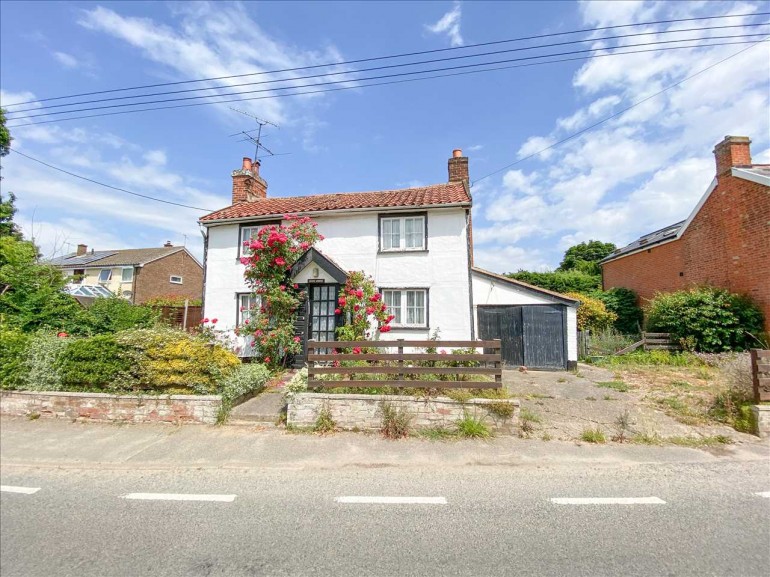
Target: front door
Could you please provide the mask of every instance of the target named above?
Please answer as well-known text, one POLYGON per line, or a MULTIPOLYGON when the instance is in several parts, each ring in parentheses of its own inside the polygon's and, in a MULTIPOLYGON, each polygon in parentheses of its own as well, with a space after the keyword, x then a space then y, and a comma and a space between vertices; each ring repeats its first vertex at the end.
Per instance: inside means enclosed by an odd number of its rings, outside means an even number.
POLYGON ((339 285, 335 284, 308 284, 309 299, 308 324, 308 338, 317 341, 334 341, 336 337, 336 318, 335 311, 337 304, 339 285))

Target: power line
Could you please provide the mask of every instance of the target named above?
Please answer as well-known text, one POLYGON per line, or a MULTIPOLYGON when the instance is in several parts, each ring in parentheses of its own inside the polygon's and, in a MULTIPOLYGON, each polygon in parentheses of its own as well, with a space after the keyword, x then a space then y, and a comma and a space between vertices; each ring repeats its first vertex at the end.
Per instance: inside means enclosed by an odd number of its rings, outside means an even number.
POLYGON ((103 187, 129 194, 138 197, 167 204, 207 212, 213 212, 213 209, 209 209, 187 205, 145 195, 114 186, 86 177, 82 176, 52 165, 36 158, 30 156, 15 149, 11 148, 10 151, 54 170, 64 173, 73 177, 93 183, 103 187))
POLYGON ((733 58, 757 46, 763 42, 770 40, 769 36, 727 57, 680 80, 667 86, 659 91, 634 103, 627 107, 609 116, 542 149, 481 177, 473 181, 470 185, 473 186, 482 180, 499 173, 564 143, 611 120, 665 92, 733 58))
POLYGON ((25 123, 8 126, 8 128, 15 128, 99 117, 121 115, 142 112, 158 111, 202 106, 216 104, 221 104, 313 94, 348 90, 352 89, 408 83, 412 82, 465 75, 558 63, 632 54, 658 52, 686 49, 754 43, 756 41, 734 41, 709 44, 701 44, 694 46, 677 46, 600 54, 567 58, 563 58, 539 62, 500 66, 478 70, 467 70, 459 72, 432 75, 423 77, 377 82, 366 84, 304 91, 246 98, 239 98, 198 103, 181 104, 84 115, 25 123))
POLYGON ((583 29, 570 31, 529 36, 472 44, 466 46, 445 48, 358 59, 274 70, 179 81, 144 85, 97 91, 52 97, 15 103, 7 106, 18 106, 35 103, 126 91, 194 83, 205 82, 269 74, 315 69, 333 66, 339 66, 415 56, 481 47, 528 40, 532 40, 576 34, 632 27, 729 18, 752 17, 768 15, 770 12, 759 12, 751 14, 720 15, 652 21, 583 29))
MULTIPOLYGON (((642 32, 620 35, 588 38, 561 42, 522 47, 442 58, 379 66, 341 72, 330 72, 293 77, 199 88, 194 88, 106 98, 102 98, 8 111, 13 114, 19 114, 25 112, 37 112, 59 108, 106 102, 110 102, 185 93, 237 88, 248 86, 271 84, 281 82, 289 82, 334 76, 352 75, 367 72, 428 64, 516 52, 533 50, 593 42, 624 39, 633 37, 728 29, 729 28, 748 28, 762 26, 767 26, 770 22, 702 27, 658 31, 642 32)), ((227 94, 212 94, 193 98, 208 98, 229 95, 227 94)), ((136 102, 129 105, 150 104, 164 101, 148 101, 146 102, 136 102)), ((708 38, 721 38, 716 36, 708 38)))
MULTIPOLYGON (((191 96, 179 98, 162 99, 136 103, 128 103, 89 107, 55 112, 43 112, 22 117, 11 118, 7 120, 28 120, 41 117, 111 109, 145 105, 150 104, 158 104, 225 97, 226 96, 239 96, 258 93, 272 92, 282 90, 295 90, 299 88, 306 88, 344 84, 354 82, 351 80, 338 80, 300 85, 259 89, 247 91, 239 91, 214 95, 191 96)), ((403 72, 373 76, 357 79, 356 82, 411 76, 430 73, 456 70, 546 58, 557 56, 591 53, 607 50, 609 48, 593 48, 583 50, 562 52, 486 62, 444 67, 418 71, 403 72)), ((680 44, 686 42, 694 42, 725 39, 746 38, 767 35, 767 31, 760 33, 705 37, 660 41, 632 44, 628 44, 618 48, 629 48, 669 44, 680 44)))

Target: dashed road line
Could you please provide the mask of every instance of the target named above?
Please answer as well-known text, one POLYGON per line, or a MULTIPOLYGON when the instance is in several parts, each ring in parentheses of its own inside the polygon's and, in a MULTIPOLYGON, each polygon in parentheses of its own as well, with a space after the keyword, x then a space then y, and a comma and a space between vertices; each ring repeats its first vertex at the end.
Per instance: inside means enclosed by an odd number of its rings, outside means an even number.
POLYGON ((17 486, 2 485, 0 488, 0 492, 5 492, 25 494, 33 494, 39 491, 40 489, 39 487, 37 488, 17 486))
POLYGON ((388 496, 343 496, 335 498, 335 502, 346 504, 419 504, 442 505, 446 505, 447 501, 445 497, 430 497, 388 496))
POLYGON ((770 491, 766 491, 768 492, 760 492, 754 493, 758 496, 766 498, 770 498, 770 491))
POLYGON ((234 494, 183 494, 161 493, 131 493, 121 496, 121 498, 133 500, 156 500, 179 501, 199 501, 222 502, 233 502, 236 497, 234 494))
POLYGON ((620 505, 655 504, 666 504, 666 502, 657 497, 611 497, 607 498, 552 498, 551 500, 554 504, 567 505, 605 505, 616 504, 620 505))

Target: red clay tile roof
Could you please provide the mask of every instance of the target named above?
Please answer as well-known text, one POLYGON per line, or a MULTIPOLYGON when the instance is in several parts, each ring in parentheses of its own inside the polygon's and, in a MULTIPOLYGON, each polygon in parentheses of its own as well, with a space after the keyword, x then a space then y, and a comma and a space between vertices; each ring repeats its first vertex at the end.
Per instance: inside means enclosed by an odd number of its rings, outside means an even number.
POLYGON ((471 200, 462 182, 452 182, 420 187, 397 190, 370 192, 342 193, 297 197, 270 197, 252 202, 239 203, 203 216, 200 221, 204 222, 231 219, 323 211, 370 208, 401 207, 416 207, 446 204, 471 203, 471 200))

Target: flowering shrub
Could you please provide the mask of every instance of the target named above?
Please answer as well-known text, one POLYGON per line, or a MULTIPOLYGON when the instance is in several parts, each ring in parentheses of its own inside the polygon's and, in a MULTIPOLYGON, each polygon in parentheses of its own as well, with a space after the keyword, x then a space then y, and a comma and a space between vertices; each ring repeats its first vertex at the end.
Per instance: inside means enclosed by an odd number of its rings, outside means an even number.
MULTIPOLYGON (((346 284, 339 297, 338 306, 334 313, 344 315, 345 324, 337 329, 337 335, 340 340, 370 340, 378 333, 385 333, 391 330, 389 323, 393 320, 394 316, 388 314, 386 305, 382 300, 382 295, 377 291, 373 280, 360 270, 349 274, 346 284)), ((362 351, 358 347, 351 352, 358 354, 362 351)))
POLYGON ((565 295, 580 300, 580 305, 577 311, 577 322, 578 330, 583 331, 588 330, 593 332, 605 330, 612 326, 618 317, 614 312, 608 311, 604 303, 600 300, 588 296, 584 294, 573 292, 569 292, 565 295))
POLYGON ((255 394, 261 392, 265 387, 271 375, 271 373, 267 367, 258 363, 247 363, 239 366, 220 382, 217 388, 217 393, 221 395, 222 401, 218 422, 222 423, 226 421, 235 400, 247 394, 255 394))
POLYGON ((289 356, 301 352, 300 338, 294 335, 294 324, 299 306, 306 296, 295 283, 291 285, 288 273, 294 263, 318 241, 323 239, 316 229, 316 224, 307 217, 284 215, 283 220, 289 224, 264 226, 249 240, 244 242, 245 255, 240 260, 246 266, 245 279, 256 295, 260 297, 260 307, 251 311, 250 319, 238 328, 238 334, 250 334, 254 336, 253 344, 260 352, 261 360, 270 367, 284 366, 289 356))

